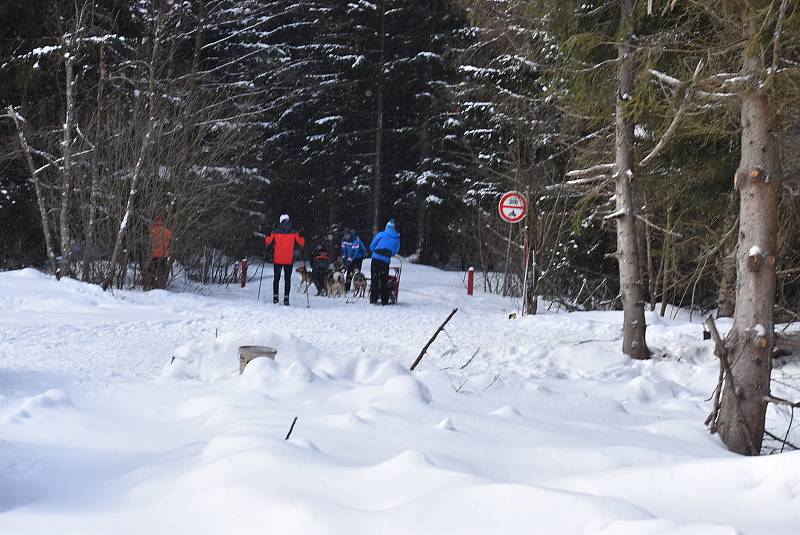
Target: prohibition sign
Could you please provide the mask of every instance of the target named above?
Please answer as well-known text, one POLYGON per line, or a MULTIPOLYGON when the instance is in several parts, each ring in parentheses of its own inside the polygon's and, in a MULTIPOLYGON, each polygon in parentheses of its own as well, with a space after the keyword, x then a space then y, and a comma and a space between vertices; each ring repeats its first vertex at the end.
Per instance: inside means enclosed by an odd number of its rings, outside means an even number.
POLYGON ((527 201, 524 195, 515 191, 511 191, 504 194, 501 199, 498 206, 499 214, 504 221, 510 224, 514 224, 518 223, 524 219, 526 215, 528 207, 527 201))

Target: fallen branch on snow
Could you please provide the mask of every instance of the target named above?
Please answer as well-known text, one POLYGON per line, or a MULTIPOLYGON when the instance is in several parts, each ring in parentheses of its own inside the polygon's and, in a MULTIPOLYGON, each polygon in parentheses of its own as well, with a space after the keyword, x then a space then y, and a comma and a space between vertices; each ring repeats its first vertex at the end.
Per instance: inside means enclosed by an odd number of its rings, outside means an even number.
POLYGON ((409 369, 412 371, 414 371, 421 361, 429 348, 447 324, 457 312, 459 308, 454 308, 445 320, 439 327, 425 345, 416 359, 409 369))

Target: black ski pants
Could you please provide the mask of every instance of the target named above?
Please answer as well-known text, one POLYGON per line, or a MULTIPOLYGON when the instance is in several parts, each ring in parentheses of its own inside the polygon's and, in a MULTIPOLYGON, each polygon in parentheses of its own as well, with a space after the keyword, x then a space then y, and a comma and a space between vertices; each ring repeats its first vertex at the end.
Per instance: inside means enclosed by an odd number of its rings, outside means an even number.
POLYGON ((389 283, 389 264, 380 260, 372 259, 371 266, 370 304, 377 304, 379 297, 382 304, 386 306, 389 302, 391 289, 389 283))
POLYGON ((288 299, 291 289, 291 282, 292 264, 274 264, 273 294, 273 298, 277 299, 279 295, 279 285, 281 277, 281 271, 283 271, 285 277, 284 288, 284 296, 288 299))

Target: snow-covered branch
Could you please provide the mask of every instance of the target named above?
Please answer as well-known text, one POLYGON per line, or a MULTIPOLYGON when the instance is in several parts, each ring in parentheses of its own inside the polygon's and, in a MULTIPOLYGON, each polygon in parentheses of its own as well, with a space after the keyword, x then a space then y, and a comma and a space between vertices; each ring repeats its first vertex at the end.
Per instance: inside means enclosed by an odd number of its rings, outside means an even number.
POLYGON ((581 178, 601 174, 606 174, 610 175, 614 168, 615 164, 610 163, 608 164, 599 164, 588 168, 569 171, 566 174, 567 177, 574 178, 581 178))
POLYGON ((649 154, 641 161, 640 166, 646 166, 654 160, 664 149, 674 135, 680 122, 691 102, 695 91, 694 86, 701 71, 704 63, 701 59, 698 63, 694 72, 691 85, 687 88, 680 106, 669 126, 659 141, 649 154))
MULTIPOLYGON (((718 101, 727 101, 731 99, 739 98, 740 94, 739 92, 712 92, 701 90, 697 90, 696 95, 703 98, 718 101)), ((674 88, 679 88, 684 85, 683 81, 656 69, 650 69, 649 72, 653 77, 666 84, 674 88)))

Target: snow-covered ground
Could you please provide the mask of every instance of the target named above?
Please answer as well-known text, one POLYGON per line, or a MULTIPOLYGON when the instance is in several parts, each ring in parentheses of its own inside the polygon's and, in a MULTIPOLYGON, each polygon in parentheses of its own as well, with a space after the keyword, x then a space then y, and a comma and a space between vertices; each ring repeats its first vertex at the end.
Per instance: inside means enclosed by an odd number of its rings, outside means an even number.
MULTIPOLYGON (((620 312, 548 313, 512 320, 513 303, 491 295, 466 296, 461 274, 405 264, 399 306, 383 307, 312 297, 310 306, 294 291, 290 308, 255 301, 257 286, 213 290, 213 295, 156 291, 103 293, 99 288, 68 280, 57 282, 33 270, 0 273, 0 533, 259 533, 380 532, 787 534, 800 532, 800 452, 751 459, 732 455, 703 427, 718 369, 697 317, 668 320, 649 314, 648 342, 657 356, 648 362, 631 362, 620 353, 620 312), (278 348, 277 360, 256 359, 239 377, 237 347, 255 343, 278 348), (435 329, 455 306, 459 311, 414 373, 407 369, 435 329), (294 417, 299 418, 289 441, 284 439, 294 417)), ((785 431, 785 415, 770 411, 770 429, 785 431)), ((789 383, 800 375, 795 366, 776 371, 789 383)), ((271 279, 265 278, 262 299, 271 293, 271 279)))

